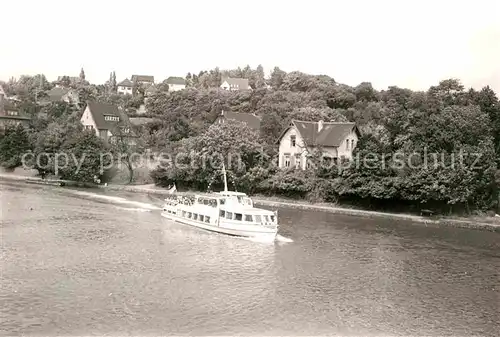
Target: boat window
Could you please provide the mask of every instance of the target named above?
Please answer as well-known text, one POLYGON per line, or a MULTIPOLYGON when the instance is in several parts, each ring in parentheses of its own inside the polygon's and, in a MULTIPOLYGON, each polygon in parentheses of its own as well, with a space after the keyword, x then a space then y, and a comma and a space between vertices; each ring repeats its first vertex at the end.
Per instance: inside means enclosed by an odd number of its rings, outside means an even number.
POLYGON ((252 222, 253 221, 252 216, 253 215, 245 215, 245 221, 250 222, 252 222))
POLYGON ((232 212, 226 212, 226 219, 232 219, 232 212))
POLYGON ((198 218, 198 214, 194 213, 193 216, 193 220, 197 220, 198 218))
POLYGON ((237 196, 237 198, 239 203, 243 203, 243 198, 241 196, 237 196))
POLYGON ((242 221, 242 214, 238 213, 235 213, 235 220, 242 221))
POLYGON ((182 216, 185 217, 186 217, 186 211, 182 211, 182 216))
POLYGON ((210 204, 212 200, 204 199, 203 203, 205 204, 203 205, 209 205, 209 202, 210 204))
POLYGON ((220 210, 220 217, 225 217, 225 211, 224 210, 220 210))
POLYGON ((191 218, 192 217, 192 213, 190 212, 188 212, 187 215, 188 218, 191 218))
POLYGON ((275 216, 274 215, 270 215, 271 222, 275 222, 275 216))
POLYGON ((208 223, 210 222, 210 217, 209 216, 205 216, 205 222, 208 223))
POLYGON ((216 208, 217 206, 217 201, 213 199, 210 199, 209 201, 209 205, 212 207, 216 208))
POLYGON ((199 219, 198 220, 202 222, 204 221, 204 215, 199 215, 199 219))
POLYGON ((264 221, 267 222, 269 222, 270 221, 268 215, 264 215, 263 218, 264 216, 264 221))
POLYGON ((225 204, 225 199, 220 199, 220 204, 223 205, 225 204))
POLYGON ((258 223, 262 222, 262 220, 261 215, 254 215, 255 219, 255 222, 260 222, 258 223))

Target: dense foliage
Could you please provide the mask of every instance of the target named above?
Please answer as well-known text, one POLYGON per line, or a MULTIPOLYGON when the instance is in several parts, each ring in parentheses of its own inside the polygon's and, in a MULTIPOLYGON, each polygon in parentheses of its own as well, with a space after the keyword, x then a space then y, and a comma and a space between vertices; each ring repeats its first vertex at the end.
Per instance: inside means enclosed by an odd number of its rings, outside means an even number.
MULTIPOLYGON (((261 66, 254 69, 248 67, 225 71, 217 69, 186 75, 187 89, 168 93, 168 85, 160 84, 148 96, 144 87, 136 86, 134 97, 116 95, 116 75, 111 72, 109 81, 101 87, 84 81, 75 87, 83 99, 92 99, 117 104, 132 115, 141 104, 146 104, 147 116, 155 118, 140 129, 140 147, 124 149, 117 143, 111 149, 123 153, 148 149, 165 154, 161 165, 151 172, 154 181, 161 186, 175 182, 181 188, 205 189, 221 187, 220 163, 223 159, 229 170, 229 182, 243 191, 310 199, 316 201, 341 201, 379 208, 399 206, 459 211, 497 207, 500 176, 500 103, 494 91, 487 86, 481 90, 466 90, 457 79, 449 79, 420 92, 394 87, 381 91, 376 91, 368 81, 353 87, 341 84, 326 75, 310 75, 299 72, 287 73, 276 67, 266 79, 261 66), (282 131, 294 119, 313 121, 352 121, 357 123, 362 133, 353 161, 336 163, 325 168, 319 151, 313 154, 313 164, 310 170, 277 170, 277 142, 282 131), (252 113, 261 118, 261 128, 257 131, 237 122, 222 124, 213 123, 221 111, 252 113), (227 76, 247 78, 253 90, 230 92, 219 89, 222 80, 227 76)), ((4 166, 18 166, 18 154, 27 149, 12 144, 28 144, 33 152, 73 149, 76 154, 89 149, 103 149, 105 145, 81 132, 78 121, 83 106, 71 107, 59 102, 39 108, 33 95, 40 95, 40 84, 46 90, 51 87, 42 74, 32 78, 26 77, 4 84, 7 92, 21 96, 26 108, 34 117, 27 135, 29 142, 20 141, 24 134, 7 131, 0 142, 0 147, 8 149, 8 154, 0 158, 4 166)), ((91 171, 70 178, 90 180, 91 171)), ((129 167, 133 166, 126 155, 123 160, 129 167)))

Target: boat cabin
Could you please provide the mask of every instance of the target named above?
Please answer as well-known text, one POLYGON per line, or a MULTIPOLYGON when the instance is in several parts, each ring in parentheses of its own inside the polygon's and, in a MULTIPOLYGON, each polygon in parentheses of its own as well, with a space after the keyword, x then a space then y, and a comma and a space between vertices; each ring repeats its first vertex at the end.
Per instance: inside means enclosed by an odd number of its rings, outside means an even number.
POLYGON ((253 208, 253 202, 245 193, 235 192, 220 192, 216 194, 196 195, 171 195, 166 197, 164 211, 171 214, 184 218, 203 222, 210 223, 210 219, 214 219, 218 217, 222 220, 240 223, 270 225, 276 223, 276 215, 270 211, 257 209, 253 208))
POLYGON ((225 197, 225 204, 229 206, 235 205, 236 206, 251 207, 252 209, 253 205, 253 200, 244 193, 238 192, 225 191, 223 192, 219 192, 219 195, 225 197))

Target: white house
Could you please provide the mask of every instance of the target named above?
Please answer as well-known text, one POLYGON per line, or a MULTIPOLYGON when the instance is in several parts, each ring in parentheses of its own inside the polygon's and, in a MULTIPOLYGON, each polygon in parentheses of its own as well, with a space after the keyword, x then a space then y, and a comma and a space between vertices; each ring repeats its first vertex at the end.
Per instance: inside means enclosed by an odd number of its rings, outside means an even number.
POLYGON ((126 79, 117 84, 117 92, 120 94, 127 94, 132 95, 133 93, 133 82, 126 78, 126 79))
POLYGON ((316 147, 320 147, 323 153, 323 157, 330 158, 334 160, 341 158, 352 159, 352 153, 360 136, 360 132, 355 123, 322 122, 310 122, 293 120, 288 128, 286 128, 279 139, 279 168, 297 167, 296 168, 306 169, 308 157, 316 147))
POLYGON ((170 92, 182 90, 186 88, 186 82, 184 78, 178 77, 170 77, 166 79, 164 83, 166 83, 168 86, 170 92))
POLYGON ((130 123, 127 116, 121 113, 116 105, 95 102, 89 101, 80 120, 86 130, 93 130, 98 137, 102 138, 106 142, 114 137, 119 135, 121 136, 134 137, 133 131, 131 133, 130 123))
POLYGON ((231 78, 227 77, 229 78, 224 78, 222 79, 222 83, 220 87, 221 88, 225 90, 233 91, 244 90, 249 90, 252 88, 249 86, 249 82, 248 79, 240 78, 231 78))

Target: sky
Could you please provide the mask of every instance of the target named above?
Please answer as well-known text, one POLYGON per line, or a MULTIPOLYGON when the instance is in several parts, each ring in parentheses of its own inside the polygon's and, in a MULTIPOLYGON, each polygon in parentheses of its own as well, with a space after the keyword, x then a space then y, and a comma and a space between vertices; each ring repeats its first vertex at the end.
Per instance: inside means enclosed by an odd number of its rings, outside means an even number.
POLYGON ((0 52, 0 79, 5 80, 25 74, 44 73, 50 82, 60 75, 77 76, 83 66, 88 81, 98 84, 106 81, 114 70, 119 81, 134 74, 154 75, 157 82, 169 76, 179 76, 215 68, 230 69, 249 64, 253 68, 262 63, 267 75, 275 65, 288 72, 296 70, 312 74, 326 74, 343 84, 354 85, 370 81, 379 90, 395 85, 416 90, 424 90, 444 79, 458 77, 466 87, 480 88, 489 84, 500 96, 500 0, 459 1, 437 0, 378 1, 342 0, 273 1, 207 0, 134 1, 90 0, 82 2, 48 0, 40 1, 17 0, 3 2, 1 6, 3 31, 0 52))

